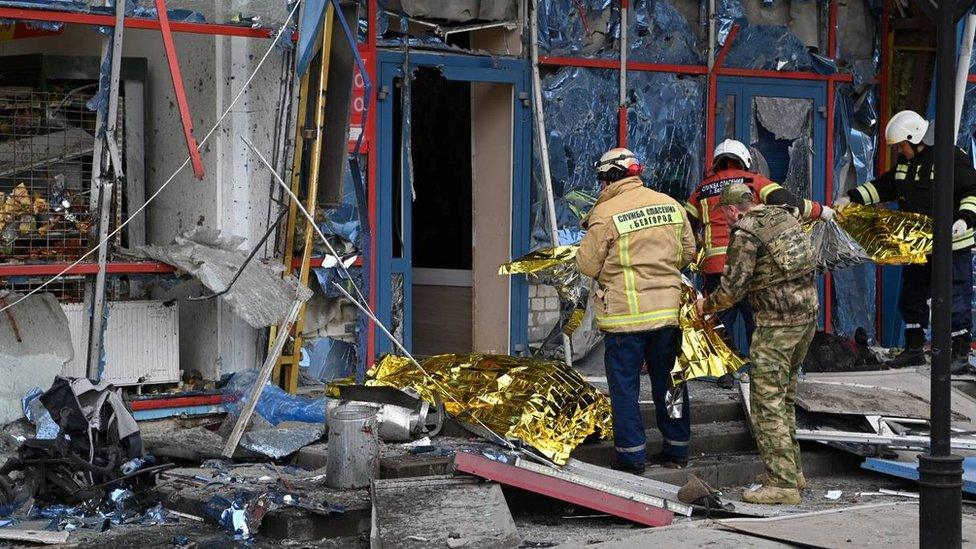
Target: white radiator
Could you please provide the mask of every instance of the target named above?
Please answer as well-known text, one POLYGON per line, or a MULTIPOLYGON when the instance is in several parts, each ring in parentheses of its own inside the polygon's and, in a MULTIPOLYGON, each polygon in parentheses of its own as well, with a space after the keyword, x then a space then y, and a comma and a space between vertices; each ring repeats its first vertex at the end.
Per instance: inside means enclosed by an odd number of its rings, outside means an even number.
MULTIPOLYGON (((165 307, 162 301, 108 302, 109 313, 104 339, 104 348, 106 363, 103 379, 116 385, 131 385, 173 383, 180 379, 179 355, 179 305, 175 302, 165 307)), ((74 352, 74 359, 66 364, 63 372, 67 377, 86 377, 86 362, 88 350, 88 335, 85 329, 84 304, 61 304, 68 320, 74 352)))

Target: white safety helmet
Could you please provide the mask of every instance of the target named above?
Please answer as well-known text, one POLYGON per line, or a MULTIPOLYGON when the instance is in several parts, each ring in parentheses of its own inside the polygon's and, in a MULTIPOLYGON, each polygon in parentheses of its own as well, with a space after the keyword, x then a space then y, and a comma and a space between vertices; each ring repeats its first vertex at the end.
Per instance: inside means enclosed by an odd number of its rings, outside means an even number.
POLYGON ((897 113, 890 119, 886 127, 885 134, 886 144, 893 145, 903 141, 907 141, 913 145, 917 145, 921 143, 929 127, 929 122, 917 113, 910 110, 905 110, 897 113))
POLYGON ((594 165, 598 180, 612 182, 628 177, 641 175, 643 167, 638 160, 635 154, 626 148, 614 148, 603 154, 600 158, 594 165))
POLYGON ((742 142, 732 139, 727 139, 722 142, 714 149, 713 158, 713 169, 724 158, 730 158, 739 161, 747 170, 751 170, 752 166, 752 158, 748 148, 742 142))

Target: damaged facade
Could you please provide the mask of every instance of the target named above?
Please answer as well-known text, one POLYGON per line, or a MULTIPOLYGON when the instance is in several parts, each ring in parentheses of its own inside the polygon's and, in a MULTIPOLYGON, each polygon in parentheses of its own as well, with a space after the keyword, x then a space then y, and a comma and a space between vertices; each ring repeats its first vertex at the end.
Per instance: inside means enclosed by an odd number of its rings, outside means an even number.
MULTIPOLYGON (((827 204, 890 167, 882 130, 893 112, 911 108, 934 118, 934 30, 905 4, 862 0, 536 0, 310 0, 229 4, 181 2, 105 7, 79 2, 0 2, 0 187, 0 356, 11 381, 0 386, 0 423, 17 422, 34 434, 12 434, 0 465, 0 506, 21 505, 19 521, 54 520, 53 532, 106 530, 105 519, 117 526, 214 524, 235 540, 361 538, 373 513, 372 546, 520 546, 525 519, 498 486, 511 486, 643 525, 660 526, 708 508, 739 516, 769 516, 711 488, 730 486, 716 467, 634 483, 588 463, 604 464, 612 448, 609 403, 594 309, 595 287, 579 280, 571 300, 552 279, 499 275, 499 268, 536 250, 579 245, 585 217, 601 193, 592 165, 607 148, 624 144, 642 160, 645 184, 682 202, 709 171, 713 146, 729 137, 749 146, 759 171, 800 197, 827 204), (422 530, 408 523, 406 491, 443 503, 455 497, 492 519, 475 527, 422 530), (368 416, 348 432, 368 434, 335 455, 341 418, 358 421, 357 406, 368 416), (537 17, 539 80, 534 81, 530 25, 537 17), (80 480, 63 466, 81 459, 93 472, 80 480), (94 393, 109 410, 87 408, 82 395, 94 393), (70 414, 52 399, 74 395, 70 414)), ((838 360, 810 362, 808 372, 873 370, 880 362, 871 348, 900 346, 903 324, 897 311, 898 267, 879 265, 837 225, 814 227, 813 238, 834 255, 819 255, 820 331, 838 360)), ((923 443, 928 415, 897 406, 867 412, 801 406, 802 440, 830 444, 814 459, 893 458, 901 467, 923 443)), ((746 383, 709 404, 736 403, 727 416, 692 421, 727 451, 752 455, 746 383)), ((744 363, 710 332, 708 357, 728 352, 723 369, 706 367, 673 374, 691 387, 692 416, 710 413, 695 404, 702 378, 735 370, 744 363)), ((976 155, 976 86, 969 83, 957 145, 976 155)), ((976 450, 965 429, 976 410, 961 388, 954 449, 976 450)), ((871 386, 905 390, 890 399, 928 404, 929 395, 871 380, 871 386)), ((744 352, 744 333, 732 333, 744 352)))

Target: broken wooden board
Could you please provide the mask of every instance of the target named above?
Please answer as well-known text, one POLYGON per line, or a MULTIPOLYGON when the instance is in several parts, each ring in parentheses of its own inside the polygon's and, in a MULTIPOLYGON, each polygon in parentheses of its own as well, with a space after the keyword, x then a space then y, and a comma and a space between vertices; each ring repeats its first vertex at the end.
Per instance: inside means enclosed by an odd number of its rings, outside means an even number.
MULTIPOLYGON (((729 519, 717 521, 721 526, 734 531, 772 540, 809 547, 835 548, 840 547, 856 547, 860 549, 906 549, 918 547, 919 531, 919 510, 917 502, 907 503, 887 503, 850 507, 783 517, 760 519, 729 519)), ((976 518, 962 515, 962 537, 964 546, 976 541, 976 518)))
POLYGON ((691 515, 690 506, 674 501, 609 485, 595 478, 564 472, 558 467, 535 464, 519 459, 513 465, 490 459, 479 454, 460 452, 455 455, 455 468, 459 471, 606 513, 649 526, 663 526, 671 523, 675 512, 691 515))
MULTIPOLYGON (((796 405, 809 412, 852 415, 875 416, 921 419, 929 419, 930 403, 925 399, 915 394, 902 390, 862 384, 804 380, 797 385, 796 405)), ((957 412, 953 412, 953 421, 969 421, 967 417, 957 412)))
POLYGON ((373 519, 370 546, 375 549, 444 547, 495 548, 515 548, 521 544, 521 539, 499 484, 484 483, 472 478, 460 478, 444 475, 409 479, 377 479, 372 483, 373 519))

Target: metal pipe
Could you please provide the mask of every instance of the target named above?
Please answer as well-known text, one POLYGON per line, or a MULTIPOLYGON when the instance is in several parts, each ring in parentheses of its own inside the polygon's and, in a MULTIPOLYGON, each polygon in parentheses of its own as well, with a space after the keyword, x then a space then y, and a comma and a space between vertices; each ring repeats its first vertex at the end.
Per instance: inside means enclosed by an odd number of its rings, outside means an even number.
POLYGON ((930 452, 919 456, 920 516, 919 547, 961 547, 961 511, 962 457, 950 455, 950 411, 951 387, 950 382, 951 336, 952 241, 954 168, 954 82, 956 51, 956 0, 941 0, 937 12, 936 94, 937 104, 935 127, 934 168, 939 184, 933 187, 933 242, 931 292, 932 360, 931 375, 931 413, 930 452))
POLYGON ((708 29, 708 69, 711 70, 714 64, 716 52, 716 37, 715 14, 715 0, 709 0, 708 3, 707 13, 708 29))
POLYGON ((959 53, 956 74, 955 95, 954 128, 953 139, 958 138, 962 111, 967 87, 970 64, 972 56, 974 38, 976 38, 976 14, 971 13, 966 17, 966 21, 959 53))
POLYGON ((620 36, 619 53, 620 57, 619 80, 618 121, 618 145, 621 147, 627 147, 627 61, 629 45, 628 44, 628 28, 629 20, 628 16, 629 8, 629 0, 620 0, 620 36))
MULTIPOLYGON (((549 161, 549 155, 542 103, 541 79, 539 69, 538 36, 538 0, 532 0, 531 5, 530 36, 530 46, 533 82, 533 105, 536 127, 536 133, 539 140, 542 176, 550 230, 550 235, 553 246, 559 246, 558 229, 549 161)), ((572 356, 571 337, 563 334, 564 360, 568 365, 572 365, 572 356)))

